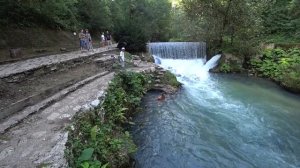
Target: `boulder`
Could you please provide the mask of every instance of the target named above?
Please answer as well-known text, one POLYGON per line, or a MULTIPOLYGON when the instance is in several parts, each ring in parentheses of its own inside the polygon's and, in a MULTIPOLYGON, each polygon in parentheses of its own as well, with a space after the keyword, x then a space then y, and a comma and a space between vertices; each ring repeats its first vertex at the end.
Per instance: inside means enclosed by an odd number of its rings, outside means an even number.
POLYGON ((60 51, 63 52, 67 52, 69 51, 65 48, 60 48, 60 51))
POLYGON ((18 58, 22 57, 23 53, 22 55, 22 49, 20 48, 14 48, 16 49, 11 49, 9 50, 10 54, 10 57, 13 58, 18 58))

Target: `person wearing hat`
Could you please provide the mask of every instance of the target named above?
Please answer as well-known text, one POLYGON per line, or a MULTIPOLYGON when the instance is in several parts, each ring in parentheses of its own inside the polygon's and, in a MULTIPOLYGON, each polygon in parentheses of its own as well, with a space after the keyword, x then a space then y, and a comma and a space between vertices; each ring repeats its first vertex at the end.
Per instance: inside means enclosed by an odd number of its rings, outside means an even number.
POLYGON ((120 60, 122 68, 126 67, 125 66, 125 49, 123 46, 120 53, 120 60))

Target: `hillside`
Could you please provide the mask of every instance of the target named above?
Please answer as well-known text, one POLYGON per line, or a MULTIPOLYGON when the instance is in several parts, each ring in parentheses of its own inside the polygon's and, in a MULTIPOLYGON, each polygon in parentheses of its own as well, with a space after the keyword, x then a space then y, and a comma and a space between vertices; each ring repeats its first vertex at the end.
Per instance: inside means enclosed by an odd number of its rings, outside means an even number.
POLYGON ((73 32, 67 31, 52 30, 48 29, 40 28, 26 28, 22 29, 6 29, 1 31, 0 40, 0 62, 15 60, 45 55, 50 54, 61 53, 60 48, 64 48, 69 51, 70 50, 78 49, 79 47, 78 37, 73 35, 73 32), (22 53, 21 55, 15 58, 10 57, 10 49, 17 49, 20 48, 22 53))

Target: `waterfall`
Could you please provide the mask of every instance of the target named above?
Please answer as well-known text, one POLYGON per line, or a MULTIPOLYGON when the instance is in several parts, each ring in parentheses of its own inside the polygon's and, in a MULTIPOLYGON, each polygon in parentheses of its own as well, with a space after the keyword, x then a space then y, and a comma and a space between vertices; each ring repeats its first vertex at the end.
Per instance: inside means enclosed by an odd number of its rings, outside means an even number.
POLYGON ((164 68, 169 70, 176 75, 183 84, 187 78, 189 83, 192 79, 198 81, 199 80, 204 81, 209 78, 209 70, 217 66, 218 62, 222 55, 217 55, 213 57, 208 61, 206 63, 206 44, 203 42, 162 42, 160 43, 148 43, 149 51, 153 56, 156 64, 164 68))
POLYGON ((150 43, 148 44, 149 52, 153 55, 157 56, 161 58, 170 59, 189 59, 206 58, 206 43, 202 42, 160 42, 156 43, 150 43))

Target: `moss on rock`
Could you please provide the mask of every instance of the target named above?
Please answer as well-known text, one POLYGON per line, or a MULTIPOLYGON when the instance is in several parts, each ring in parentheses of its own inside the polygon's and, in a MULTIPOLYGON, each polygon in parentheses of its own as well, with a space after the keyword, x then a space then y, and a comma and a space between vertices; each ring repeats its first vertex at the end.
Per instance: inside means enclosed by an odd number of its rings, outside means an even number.
POLYGON ((177 81, 176 76, 169 71, 166 71, 163 76, 162 78, 162 82, 161 80, 162 84, 164 84, 169 85, 173 87, 178 88, 181 86, 181 83, 177 81))
POLYGON ((241 59, 237 57, 232 55, 233 54, 222 54, 222 55, 217 66, 214 68, 210 70, 210 72, 217 73, 239 73, 243 71, 242 64, 242 63, 241 59))

